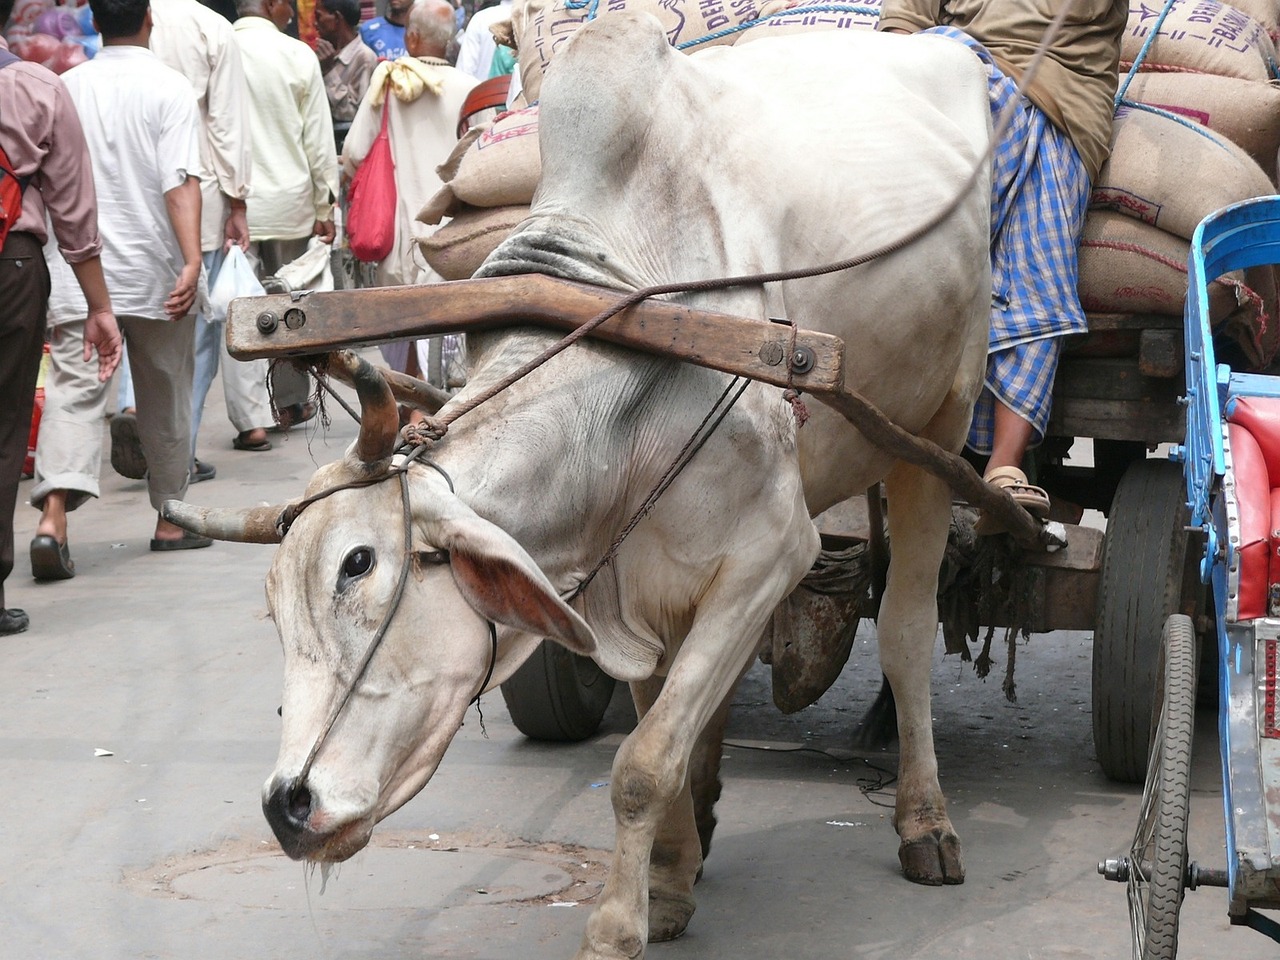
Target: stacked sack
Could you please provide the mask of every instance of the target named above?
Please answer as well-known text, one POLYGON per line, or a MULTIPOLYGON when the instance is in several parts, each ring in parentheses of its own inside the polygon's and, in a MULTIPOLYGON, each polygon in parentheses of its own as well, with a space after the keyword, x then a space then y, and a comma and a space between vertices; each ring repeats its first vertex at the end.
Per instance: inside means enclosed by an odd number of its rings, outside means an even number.
MULTIPOLYGON (((1121 49, 1121 104, 1116 113, 1111 156, 1096 181, 1080 252, 1080 294, 1085 310, 1096 313, 1155 313, 1181 316, 1187 289, 1187 264, 1192 234, 1203 217, 1225 205, 1275 192, 1277 150, 1280 146, 1280 89, 1274 82, 1278 71, 1275 39, 1279 6, 1275 0, 1237 0, 1238 7, 1207 0, 1173 0, 1162 22, 1158 20, 1165 4, 1133 2, 1121 49)), ((1216 330, 1238 344, 1250 366, 1265 367, 1278 348, 1277 295, 1274 270, 1264 267, 1218 279, 1211 287, 1210 312, 1216 330)))
MULTIPOLYGON (((1117 114, 1111 158, 1096 182, 1080 254, 1080 294, 1086 311, 1094 313, 1155 313, 1181 316, 1187 288, 1187 264, 1191 232, 1205 215, 1227 204, 1274 192, 1280 133, 1280 91, 1275 38, 1280 34, 1280 0, 1237 0, 1237 7, 1210 0, 1175 0, 1151 37, 1164 4, 1133 0, 1121 50, 1121 85, 1136 59, 1140 61, 1117 114)), ((875 28, 881 0, 853 3, 775 0, 610 0, 602 9, 582 0, 516 0, 512 26, 525 93, 534 102, 557 48, 590 17, 621 9, 646 9, 664 22, 673 45, 693 52, 709 44, 741 43, 813 30, 875 28)), ((466 137, 440 171, 445 186, 420 215, 428 223, 455 218, 422 245, 427 261, 445 278, 469 277, 484 259, 527 215, 540 172, 536 105, 500 116, 488 129, 466 137)), ((1219 279, 1212 288, 1211 316, 1218 329, 1241 346, 1249 363, 1264 366, 1277 348, 1276 281, 1270 267, 1219 279)))
POLYGON ((438 225, 446 217, 453 218, 430 235, 417 240, 427 263, 445 280, 470 278, 485 258, 527 216, 541 170, 538 142, 538 107, 534 106, 500 114, 491 124, 468 131, 445 162, 437 170, 444 184, 418 215, 419 222, 438 225))
POLYGON ((100 38, 93 26, 92 13, 87 3, 80 4, 55 5, 54 0, 16 0, 12 14, 5 28, 5 38, 11 51, 23 60, 38 63, 59 74, 91 58, 101 46, 100 38))

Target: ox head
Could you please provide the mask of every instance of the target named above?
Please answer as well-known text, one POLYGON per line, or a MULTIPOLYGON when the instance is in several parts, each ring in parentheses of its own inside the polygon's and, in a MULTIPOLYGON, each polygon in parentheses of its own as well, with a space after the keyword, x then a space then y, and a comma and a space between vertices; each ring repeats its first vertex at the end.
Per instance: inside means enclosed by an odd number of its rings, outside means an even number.
POLYGON ((563 601, 526 551, 509 535, 477 514, 453 493, 443 475, 419 463, 402 472, 392 456, 397 423, 394 399, 375 369, 356 359, 352 381, 362 398, 362 433, 343 459, 317 470, 303 499, 291 505, 234 512, 207 510, 170 501, 164 515, 180 525, 223 539, 281 543, 267 577, 267 597, 284 649, 283 729, 277 765, 263 788, 263 809, 286 854, 296 859, 344 860, 366 845, 375 824, 411 798, 430 779, 480 687, 500 683, 547 636, 589 656, 596 646, 589 627, 563 601), (407 485, 410 508, 407 545, 402 483, 407 485), (276 524, 281 514, 294 518, 283 535, 276 524), (496 652, 491 637, 502 636, 496 652))

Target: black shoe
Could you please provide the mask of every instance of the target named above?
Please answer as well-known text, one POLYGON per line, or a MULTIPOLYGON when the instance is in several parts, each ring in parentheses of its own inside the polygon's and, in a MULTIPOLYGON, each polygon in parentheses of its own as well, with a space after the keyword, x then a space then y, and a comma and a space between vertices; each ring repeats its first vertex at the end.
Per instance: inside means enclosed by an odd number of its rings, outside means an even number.
POLYGON ((0 609, 0 636, 6 636, 20 633, 26 631, 29 626, 29 618, 25 611, 15 608, 0 609))
POLYGON ((190 470, 189 483, 196 483, 214 479, 216 476, 216 466, 195 459, 190 470))
POLYGON ((140 440, 136 417, 133 413, 117 413, 110 422, 110 434, 111 438, 110 461, 112 468, 123 477, 136 480, 144 479, 147 472, 147 462, 140 440))
POLYGON ((30 558, 33 577, 38 581, 51 581, 71 579, 75 576, 75 565, 71 558, 68 543, 59 544, 53 536, 45 535, 38 535, 30 542, 30 558))

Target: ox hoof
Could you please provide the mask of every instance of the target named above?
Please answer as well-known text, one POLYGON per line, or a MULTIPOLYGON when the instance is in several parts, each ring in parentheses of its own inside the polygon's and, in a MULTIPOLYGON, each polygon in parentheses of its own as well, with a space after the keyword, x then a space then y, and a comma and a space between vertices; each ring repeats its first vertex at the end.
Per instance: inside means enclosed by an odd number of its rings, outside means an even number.
POLYGON ((648 942, 664 942, 674 940, 683 935, 695 910, 696 905, 692 898, 650 898, 648 942))
POLYGON ((899 858, 904 876, 910 881, 925 885, 959 884, 964 882, 964 877, 959 838, 953 834, 940 831, 933 831, 911 841, 900 843, 899 858))

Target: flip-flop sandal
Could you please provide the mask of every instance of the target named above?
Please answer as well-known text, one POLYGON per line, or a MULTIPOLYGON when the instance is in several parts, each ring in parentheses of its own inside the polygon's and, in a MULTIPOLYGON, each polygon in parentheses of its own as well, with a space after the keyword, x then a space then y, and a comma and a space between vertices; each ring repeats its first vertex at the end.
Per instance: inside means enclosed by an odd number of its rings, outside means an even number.
POLYGON ((110 462, 113 469, 123 477, 136 480, 144 479, 148 468, 145 454, 140 439, 136 417, 133 413, 118 413, 110 420, 110 462))
POLYGON ((54 581, 72 579, 75 575, 75 565, 70 555, 68 543, 59 544, 55 537, 48 535, 38 535, 32 539, 30 546, 30 558, 33 578, 38 581, 54 581))
POLYGON ((196 549, 211 546, 214 541, 210 538, 184 530, 181 538, 173 540, 153 538, 150 542, 150 550, 154 552, 164 552, 181 550, 196 549))
MULTIPOLYGON (((1000 467, 990 472, 983 478, 986 483, 1005 491, 1021 506, 1036 519, 1047 520, 1050 510, 1050 502, 1047 492, 1041 488, 1029 483, 1025 474, 1020 469, 1012 467, 1000 467)), ((980 536, 989 536, 1007 532, 1007 526, 986 511, 982 511, 975 526, 975 533, 980 536)))
POLYGON ((255 452, 260 452, 272 450, 272 445, 270 440, 265 438, 259 441, 253 442, 245 440, 242 434, 238 434, 233 440, 233 448, 237 450, 255 452))

